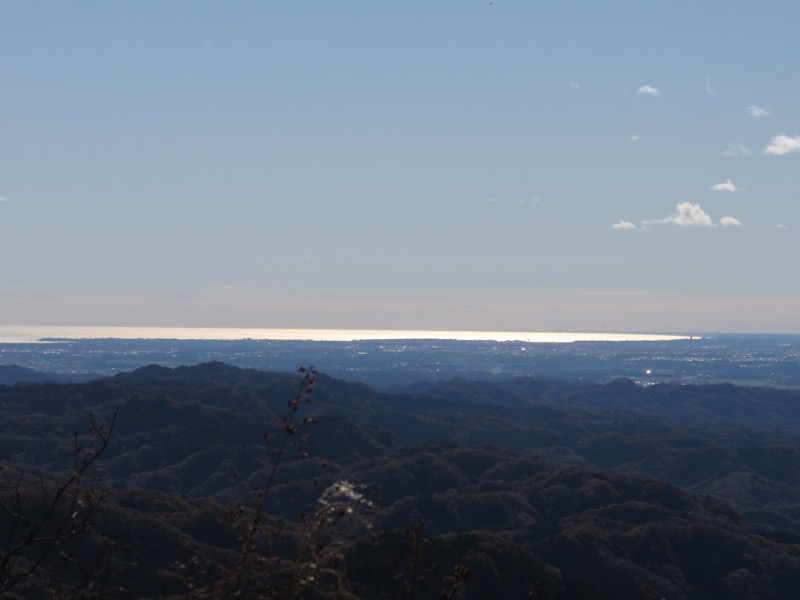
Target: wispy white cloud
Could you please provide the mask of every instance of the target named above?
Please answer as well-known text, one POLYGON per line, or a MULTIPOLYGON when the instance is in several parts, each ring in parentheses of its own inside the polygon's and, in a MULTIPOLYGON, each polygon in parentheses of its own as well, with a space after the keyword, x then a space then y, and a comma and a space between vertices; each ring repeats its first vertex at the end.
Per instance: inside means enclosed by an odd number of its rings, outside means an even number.
POLYGON ((657 89, 649 85, 646 85, 639 87, 636 93, 637 96, 646 95, 654 96, 658 97, 661 96, 661 92, 657 89))
POLYGON ((770 144, 762 151, 766 154, 777 155, 783 155, 800 150, 800 136, 790 137, 784 134, 779 134, 771 139, 770 144))
POLYGON ((639 141, 640 140, 640 136, 638 135, 632 135, 630 139, 631 142, 634 143, 639 141))
POLYGON ((788 228, 785 225, 781 224, 777 224, 776 227, 776 229, 785 230, 788 228))
POLYGON ((705 84, 705 90, 707 94, 707 95, 712 96, 716 95, 716 91, 712 88, 709 77, 708 79, 707 77, 705 84))
POLYGON ((736 192, 738 189, 736 185, 732 183, 729 178, 726 182, 718 184, 711 185, 710 188, 713 191, 719 191, 736 192))
POLYGON ((731 143, 722 153, 722 155, 728 157, 741 156, 748 155, 751 153, 749 148, 743 144, 735 143, 731 143))
POLYGON ((759 107, 755 105, 750 105, 747 109, 749 115, 753 117, 765 117, 773 115, 770 111, 759 107))
POLYGON ((7 197, 3 196, 0 196, 0 204, 5 203, 11 202, 10 201, 7 197))
POLYGON ((571 90, 577 90, 581 88, 580 83, 572 81, 568 84, 571 90))
POLYGON ((720 219, 720 224, 723 226, 741 226, 742 224, 738 219, 729 216, 725 216, 720 219))
POLYGON ((636 226, 632 223, 624 220, 620 220, 619 222, 612 225, 612 228, 616 230, 635 230, 636 226))
POLYGON ((644 222, 647 223, 660 223, 681 226, 697 226, 710 227, 714 225, 712 218, 698 205, 692 204, 688 202, 682 202, 677 205, 677 212, 662 219, 657 219, 644 222))

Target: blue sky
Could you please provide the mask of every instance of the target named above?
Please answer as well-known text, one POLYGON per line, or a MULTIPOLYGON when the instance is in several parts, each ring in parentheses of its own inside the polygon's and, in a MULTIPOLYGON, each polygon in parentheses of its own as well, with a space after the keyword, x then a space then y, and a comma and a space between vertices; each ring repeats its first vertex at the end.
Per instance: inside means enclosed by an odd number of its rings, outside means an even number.
POLYGON ((377 328, 638 332, 800 332, 800 205, 800 78, 798 74, 800 4, 793 2, 591 2, 587 1, 195 2, 7 2, 0 4, 0 305, 4 324, 377 328))

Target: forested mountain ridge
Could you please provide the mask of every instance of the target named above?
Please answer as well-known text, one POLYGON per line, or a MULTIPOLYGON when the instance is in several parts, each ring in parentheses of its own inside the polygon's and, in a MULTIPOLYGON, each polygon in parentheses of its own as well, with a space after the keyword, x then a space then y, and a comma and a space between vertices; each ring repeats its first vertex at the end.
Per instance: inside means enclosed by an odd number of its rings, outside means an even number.
MULTIPOLYGON (((435 384, 418 393, 381 394, 366 386, 317 375, 310 404, 296 405, 298 417, 266 499, 271 548, 252 584, 282 597, 426 598, 449 593, 449 597, 636 598, 784 598, 795 592, 800 576, 800 466, 797 435, 800 406, 799 392, 761 388, 660 385, 643 388, 623 379, 604 385, 578 385, 521 378, 494 384, 456 380, 435 384), (294 595, 287 585, 302 562, 303 539, 325 505, 353 511, 327 521, 328 569, 294 595), (345 494, 334 502, 319 504, 332 490, 345 494)), ((114 433, 92 476, 108 493, 86 535, 70 540, 70 554, 103 557, 104 590, 122 588, 121 597, 206 596, 222 593, 224 576, 241 564, 241 525, 259 504, 258 495, 270 478, 297 386, 296 376, 208 364, 171 369, 156 366, 79 384, 32 383, 0 388, 0 452, 7 489, 25 471, 23 493, 36 494, 36 476, 56 481, 69 473, 73 431, 85 431, 89 413, 108 424, 119 408, 114 433)), ((71 582, 75 571, 61 572, 55 559, 42 570, 71 582)), ((30 577, 27 595, 34 598, 44 578, 30 577)))

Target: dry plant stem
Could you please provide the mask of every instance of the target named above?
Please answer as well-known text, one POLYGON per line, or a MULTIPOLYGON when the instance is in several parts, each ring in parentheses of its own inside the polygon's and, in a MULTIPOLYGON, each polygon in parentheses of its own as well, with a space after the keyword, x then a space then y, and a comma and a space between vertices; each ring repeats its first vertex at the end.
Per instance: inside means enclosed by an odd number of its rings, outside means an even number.
POLYGON ((0 500, 0 507, 10 518, 9 547, 0 551, 0 596, 9 591, 34 572, 60 543, 79 535, 86 530, 106 494, 86 487, 92 468, 106 450, 113 432, 118 413, 116 409, 108 429, 96 422, 94 414, 90 414, 89 443, 84 447, 80 446, 78 432, 73 435, 73 467, 71 475, 64 481, 52 483, 39 478, 41 501, 36 510, 26 509, 23 494, 23 484, 26 477, 25 473, 20 473, 14 481, 10 501, 0 500), (19 563, 24 553, 32 553, 33 557, 23 566, 19 563), (21 531, 19 538, 15 543, 12 538, 21 531))
POLYGON ((280 441, 274 457, 266 483, 260 494, 254 517, 247 528, 243 537, 243 545, 242 558, 235 581, 233 591, 235 595, 241 592, 255 554, 256 539, 259 532, 268 495, 274 484, 277 472, 289 445, 290 438, 297 430, 297 414, 302 404, 311 402, 311 397, 316 381, 316 372, 313 367, 300 367, 298 370, 300 377, 298 388, 288 403, 288 413, 282 420, 282 429, 280 441))
POLYGON ((406 530, 406 538, 411 551, 410 562, 404 581, 404 588, 407 600, 412 600, 416 595, 416 583, 423 577, 419 574, 419 570, 422 563, 422 557, 423 551, 426 541, 421 532, 425 524, 420 518, 416 518, 406 530))
POLYGON ((301 544, 289 580, 289 592, 291 598, 298 599, 302 597, 306 588, 314 588, 317 592, 321 590, 320 586, 329 586, 337 598, 357 598, 348 590, 346 552, 349 542, 359 530, 371 528, 369 516, 375 509, 375 505, 359 491, 365 486, 353 484, 347 480, 340 480, 326 488, 318 500, 318 506, 313 516, 305 520, 301 544), (331 583, 326 584, 323 579, 331 583))

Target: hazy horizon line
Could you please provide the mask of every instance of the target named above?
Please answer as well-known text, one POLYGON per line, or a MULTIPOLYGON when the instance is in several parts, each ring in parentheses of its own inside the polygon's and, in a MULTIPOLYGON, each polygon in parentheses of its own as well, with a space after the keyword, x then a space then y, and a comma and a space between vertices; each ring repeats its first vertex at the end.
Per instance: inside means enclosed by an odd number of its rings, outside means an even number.
POLYGON ((541 343, 565 343, 583 341, 668 341, 703 337, 699 335, 689 334, 599 332, 541 332, 519 331, 395 329, 296 328, 169 327, 147 326, 45 326, 9 325, 0 327, 0 343, 30 343, 56 339, 159 339, 222 341, 235 340, 296 341, 344 341, 426 339, 466 341, 483 341, 541 343))

